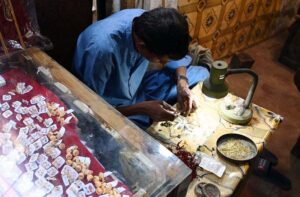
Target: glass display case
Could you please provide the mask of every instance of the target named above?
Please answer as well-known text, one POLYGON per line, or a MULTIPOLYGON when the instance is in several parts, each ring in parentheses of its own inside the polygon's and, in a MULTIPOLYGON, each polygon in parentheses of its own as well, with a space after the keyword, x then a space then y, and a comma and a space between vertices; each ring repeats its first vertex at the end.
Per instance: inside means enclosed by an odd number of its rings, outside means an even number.
POLYGON ((131 122, 43 52, 36 48, 32 48, 24 51, 0 58, 0 119, 1 123, 0 130, 0 195, 7 196, 26 196, 30 195, 39 196, 139 196, 165 196, 172 192, 172 196, 181 195, 186 191, 191 171, 187 166, 167 149, 131 122))

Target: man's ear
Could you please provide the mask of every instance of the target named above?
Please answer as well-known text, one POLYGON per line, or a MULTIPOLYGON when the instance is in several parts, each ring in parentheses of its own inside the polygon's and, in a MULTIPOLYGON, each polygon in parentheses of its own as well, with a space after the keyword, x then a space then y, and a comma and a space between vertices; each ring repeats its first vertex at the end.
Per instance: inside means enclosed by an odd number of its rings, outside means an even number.
POLYGON ((139 49, 137 48, 146 48, 146 43, 145 45, 144 41, 142 41, 133 31, 133 38, 134 44, 137 50, 139 49))
POLYGON ((142 47, 145 48, 146 46, 146 44, 142 41, 138 41, 137 44, 142 47))

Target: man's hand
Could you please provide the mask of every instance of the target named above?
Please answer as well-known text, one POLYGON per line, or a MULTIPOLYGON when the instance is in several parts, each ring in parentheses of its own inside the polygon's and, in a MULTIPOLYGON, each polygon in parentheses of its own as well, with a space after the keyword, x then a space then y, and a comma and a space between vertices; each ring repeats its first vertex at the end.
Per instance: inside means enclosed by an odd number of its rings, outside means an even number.
POLYGON ((177 99, 179 110, 181 111, 182 115, 187 116, 191 113, 195 111, 197 108, 196 102, 195 101, 192 96, 191 90, 189 89, 188 82, 185 80, 179 80, 177 83, 177 99))
POLYGON ((178 115, 176 109, 164 101, 145 101, 144 103, 145 113, 154 121, 173 121, 176 117, 178 115))

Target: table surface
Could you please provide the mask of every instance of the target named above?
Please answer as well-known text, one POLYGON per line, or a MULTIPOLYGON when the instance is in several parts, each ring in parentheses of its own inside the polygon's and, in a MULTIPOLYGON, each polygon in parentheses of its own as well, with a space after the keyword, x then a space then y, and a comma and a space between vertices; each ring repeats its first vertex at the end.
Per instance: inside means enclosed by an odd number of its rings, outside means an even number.
MULTIPOLYGON (((259 151, 263 149, 264 144, 271 134, 278 126, 282 117, 268 110, 253 104, 252 103, 253 114, 253 118, 248 124, 243 126, 232 124, 222 119, 220 115, 219 106, 225 99, 214 99, 206 97, 201 91, 202 83, 200 83, 192 89, 192 90, 199 108, 187 118, 180 116, 171 122, 161 122, 153 123, 148 130, 150 134, 160 141, 166 146, 170 148, 174 147, 180 142, 188 152, 195 153, 200 146, 200 151, 211 156, 226 166, 226 170, 221 178, 202 169, 197 168, 197 177, 193 179, 189 186, 187 196, 191 197, 196 196, 194 192, 194 188, 197 183, 204 182, 216 184, 220 191, 222 196, 228 196, 232 195, 238 184, 249 171, 249 164, 233 164, 219 157, 215 150, 217 140, 221 135, 229 133, 235 133, 245 135, 254 141, 259 151)), ((228 96, 234 99, 236 96, 229 94, 228 96)))
MULTIPOLYGON (((236 165, 226 161, 221 158, 214 152, 208 151, 214 148, 218 137, 226 133, 237 133, 242 134, 250 138, 256 143, 258 150, 262 150, 264 144, 272 132, 276 129, 280 122, 280 116, 268 110, 253 104, 253 117, 250 123, 246 126, 234 125, 227 122, 220 117, 218 108, 223 99, 210 99, 204 96, 201 91, 202 84, 201 83, 196 86, 192 90, 195 96, 198 108, 192 115, 186 118, 181 116, 174 120, 171 127, 162 126, 160 122, 154 124, 148 129, 149 133, 161 142, 167 147, 176 146, 180 140, 188 152, 194 153, 200 145, 204 145, 208 148, 200 150, 212 156, 221 162, 226 165, 226 170, 221 179, 212 174, 208 174, 204 171, 198 170, 197 173, 199 176, 192 181, 188 190, 187 196, 191 197, 196 196, 194 192, 194 188, 196 184, 203 181, 213 183, 219 187, 222 196, 228 196, 232 194, 239 183, 249 170, 249 164, 240 165, 236 165)), ((122 118, 121 114, 115 112, 114 108, 109 105, 102 99, 82 83, 75 77, 40 50, 35 48, 32 48, 26 51, 32 57, 34 61, 50 70, 51 73, 55 80, 59 81, 72 91, 72 94, 93 109, 94 115, 110 125, 113 129, 121 134, 136 147, 141 146, 141 140, 136 128, 126 119, 122 118)))

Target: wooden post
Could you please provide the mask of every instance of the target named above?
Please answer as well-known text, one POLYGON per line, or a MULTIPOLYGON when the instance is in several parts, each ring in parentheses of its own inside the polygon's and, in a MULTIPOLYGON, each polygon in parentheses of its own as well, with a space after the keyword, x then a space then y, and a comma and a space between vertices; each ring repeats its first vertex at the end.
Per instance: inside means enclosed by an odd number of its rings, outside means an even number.
POLYGON ((0 41, 5 54, 6 56, 8 54, 8 50, 5 44, 5 42, 1 32, 0 33, 0 41))
POLYGON ((122 0, 121 3, 121 9, 134 8, 135 8, 135 0, 122 0))
POLYGON ((9 5, 10 9, 14 22, 15 27, 18 35, 19 37, 20 42, 22 47, 25 49, 25 46, 23 38, 18 24, 17 18, 16 18, 13 6, 11 2, 11 0, 8 0, 9 5))

